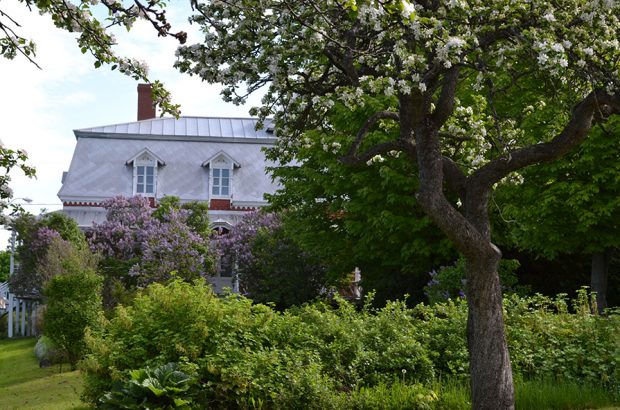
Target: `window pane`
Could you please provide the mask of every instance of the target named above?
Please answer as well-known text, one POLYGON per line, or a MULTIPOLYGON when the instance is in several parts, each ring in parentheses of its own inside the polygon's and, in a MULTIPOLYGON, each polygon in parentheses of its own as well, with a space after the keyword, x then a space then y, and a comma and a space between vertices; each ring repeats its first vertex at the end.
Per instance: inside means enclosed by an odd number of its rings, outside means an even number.
POLYGON ((222 178, 222 184, 220 184, 224 187, 229 187, 229 179, 227 178, 222 178))
POLYGON ((220 184, 219 178, 213 178, 213 185, 215 186, 219 186, 220 184))
POLYGON ((147 176, 151 176, 154 175, 154 168, 153 166, 150 166, 146 167, 146 172, 147 176))
POLYGON ((144 176, 140 175, 138 175, 137 179, 137 183, 139 184, 143 184, 144 182, 144 176))
POLYGON ((146 183, 149 184, 154 184, 154 176, 152 175, 147 175, 146 179, 146 183))
POLYGON ((137 184, 136 192, 139 193, 144 193, 144 185, 142 184, 137 184))
POLYGON ((228 186, 223 186, 221 189, 221 195, 229 195, 229 190, 228 186))
POLYGON ((212 195, 219 195, 219 186, 213 186, 212 189, 212 195))
POLYGON ((144 175, 145 172, 144 169, 146 167, 142 166, 138 166, 137 169, 137 175, 144 175))
POLYGON ((228 178, 229 176, 229 174, 230 170, 228 169, 223 169, 221 170, 222 174, 222 177, 228 178))
POLYGON ((213 175, 214 179, 215 177, 219 177, 220 175, 220 169, 216 168, 214 169, 213 170, 213 175))
POLYGON ((145 193, 150 193, 150 194, 154 193, 154 185, 150 184, 147 184, 146 187, 145 193))

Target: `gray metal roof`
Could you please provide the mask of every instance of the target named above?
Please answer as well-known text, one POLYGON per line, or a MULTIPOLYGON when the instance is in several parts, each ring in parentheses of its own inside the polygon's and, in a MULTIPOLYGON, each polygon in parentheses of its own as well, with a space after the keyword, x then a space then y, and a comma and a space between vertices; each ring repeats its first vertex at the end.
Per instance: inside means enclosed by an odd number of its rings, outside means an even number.
MULTIPOLYGON (((224 153, 235 160, 236 166, 234 171, 231 190, 233 202, 248 203, 264 203, 263 193, 274 193, 277 186, 265 172, 265 167, 269 166, 262 149, 274 144, 276 139, 274 134, 265 130, 255 130, 257 119, 246 118, 182 117, 178 119, 170 118, 158 118, 141 121, 74 130, 77 142, 69 170, 63 179, 63 184, 57 196, 64 202, 83 203, 96 202, 118 195, 131 196, 133 192, 133 168, 127 164, 127 158, 131 158, 146 150, 154 154, 160 161, 157 177, 157 196, 174 195, 184 200, 209 200, 209 169, 203 167, 204 163, 218 154, 224 153)), ((272 127, 271 123, 266 123, 266 127, 272 127)))
POLYGON ((257 119, 253 118, 192 117, 179 117, 178 119, 172 118, 159 118, 74 130, 76 137, 84 136, 122 138, 141 138, 175 140, 175 139, 192 140, 219 139, 240 141, 263 140, 275 140, 271 120, 266 120, 263 129, 256 130, 257 119))

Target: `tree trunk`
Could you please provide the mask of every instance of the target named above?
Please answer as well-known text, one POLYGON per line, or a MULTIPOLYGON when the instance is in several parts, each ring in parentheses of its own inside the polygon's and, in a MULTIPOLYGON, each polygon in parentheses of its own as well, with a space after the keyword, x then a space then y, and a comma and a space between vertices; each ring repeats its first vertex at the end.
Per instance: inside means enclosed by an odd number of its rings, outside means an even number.
POLYGON ((607 303, 606 299, 608 276, 609 266, 612 253, 610 249, 600 252, 592 253, 591 274, 591 291, 596 292, 596 296, 598 312, 602 313, 605 308, 607 308, 607 303))
POLYGON ((496 256, 484 256, 475 260, 467 257, 468 316, 467 333, 470 358, 470 365, 472 400, 472 409, 481 410, 485 409, 494 410, 514 409, 514 391, 511 364, 506 340, 503 313, 501 288, 497 269, 501 257, 498 249, 496 256))

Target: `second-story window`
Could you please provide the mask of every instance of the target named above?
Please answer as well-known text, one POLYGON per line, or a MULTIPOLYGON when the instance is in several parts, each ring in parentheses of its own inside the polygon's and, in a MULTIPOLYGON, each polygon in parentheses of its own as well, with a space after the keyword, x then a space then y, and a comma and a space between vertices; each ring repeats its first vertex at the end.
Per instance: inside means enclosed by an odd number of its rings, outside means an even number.
POLYGON ((135 194, 141 194, 144 196, 155 196, 155 185, 156 167, 152 165, 140 165, 136 167, 136 185, 135 194))
POLYGON ((204 162, 201 166, 209 168, 209 194, 210 198, 221 199, 232 199, 233 191, 233 174, 235 169, 240 167, 239 163, 223 151, 222 150, 204 162))
POLYGON ((158 167, 166 164, 163 161, 148 149, 144 149, 134 157, 127 161, 127 165, 133 165, 133 194, 149 197, 156 197, 157 193, 157 183, 158 167))
POLYGON ((223 196, 225 197, 230 196, 230 168, 213 168, 212 171, 212 193, 211 191, 212 196, 223 196))

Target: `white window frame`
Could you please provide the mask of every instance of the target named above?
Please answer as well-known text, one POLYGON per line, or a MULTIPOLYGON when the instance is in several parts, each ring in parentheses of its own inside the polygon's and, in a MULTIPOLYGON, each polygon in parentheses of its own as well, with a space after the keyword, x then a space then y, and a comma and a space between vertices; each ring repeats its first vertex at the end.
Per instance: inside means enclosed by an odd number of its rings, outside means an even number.
POLYGON ((134 182, 133 191, 134 195, 141 195, 147 197, 155 197, 157 193, 157 165, 156 161, 153 163, 148 163, 140 164, 136 162, 134 166, 134 177, 133 175, 134 182), (148 172, 149 169, 152 169, 153 173, 153 180, 152 184, 147 184, 148 172), (147 192, 147 186, 152 185, 152 192, 147 192), (139 172, 140 168, 145 169, 142 176, 139 172), (139 185, 142 185, 142 191, 139 190, 139 185), (140 182, 140 177, 143 177, 142 182, 140 182))
POLYGON ((140 195, 146 197, 157 197, 158 187, 158 167, 166 164, 158 157, 146 148, 125 163, 128 165, 133 165, 133 195, 140 195), (147 185, 148 169, 152 169, 153 173, 153 184, 152 192, 146 192, 147 185), (139 171, 142 167, 144 174, 140 176, 139 171), (142 191, 138 190, 138 185, 142 185, 142 191), (141 183, 138 182, 142 179, 141 183))
POLYGON ((203 163, 202 166, 209 168, 209 176, 207 189, 208 199, 233 199, 234 179, 234 169, 240 167, 240 164, 222 150, 215 155, 203 163), (223 171, 228 171, 228 194, 221 194, 222 182, 222 175, 223 171), (219 188, 218 193, 214 193, 215 187, 219 188))
POLYGON ((224 199, 228 199, 232 197, 233 181, 233 164, 225 158, 220 157, 210 163, 209 194, 209 198, 224 199), (229 181, 227 185, 228 190, 228 194, 222 194, 223 182, 225 178, 229 181), (223 176, 224 171, 228 173, 228 177, 227 178, 223 176), (214 188, 218 188, 218 193, 214 193, 214 188))

